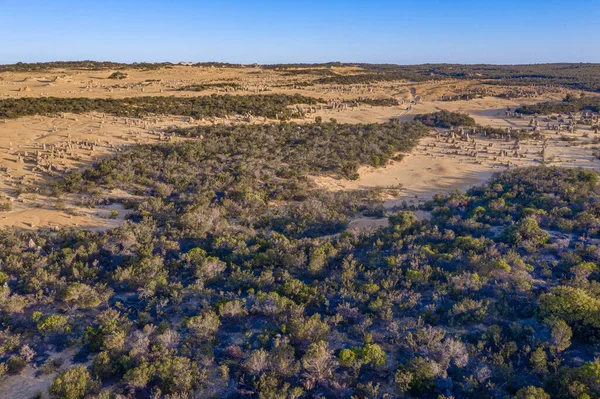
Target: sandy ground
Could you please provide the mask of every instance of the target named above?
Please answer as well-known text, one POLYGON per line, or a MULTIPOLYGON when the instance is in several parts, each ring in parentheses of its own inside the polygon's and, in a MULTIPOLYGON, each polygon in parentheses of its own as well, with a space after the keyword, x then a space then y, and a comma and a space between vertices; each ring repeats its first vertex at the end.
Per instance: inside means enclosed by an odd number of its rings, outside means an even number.
POLYGON ((4 198, 12 203, 12 211, 0 213, 0 226, 11 226, 28 229, 43 227, 60 227, 107 228, 115 226, 127 214, 125 210, 112 206, 91 209, 77 204, 76 198, 66 197, 57 203, 56 199, 26 192, 31 187, 50 184, 61 174, 87 166, 99 158, 113 154, 126 146, 138 143, 158 142, 167 139, 159 133, 161 128, 174 123, 187 124, 182 120, 167 117, 162 120, 136 120, 91 114, 85 115, 67 115, 57 118, 50 118, 41 116, 21 118, 0 123, 0 192, 4 198), (109 219, 111 211, 118 211, 118 217, 109 219))
MULTIPOLYGON (((298 84, 320 77, 315 75, 287 75, 283 72, 256 68, 222 68, 177 66, 158 70, 127 70, 128 79, 117 80, 107 78, 115 71, 56 70, 32 73, 0 73, 0 98, 52 96, 113 98, 139 96, 192 96, 216 93, 246 94, 297 93, 326 99, 330 105, 319 106, 298 122, 312 122, 317 115, 326 120, 334 118, 341 123, 361 123, 384 122, 394 117, 404 121, 411 120, 415 114, 433 112, 442 109, 469 113, 481 125, 518 128, 527 126, 528 120, 504 117, 504 110, 521 104, 558 99, 564 96, 565 91, 551 90, 533 96, 511 100, 488 97, 466 101, 440 101, 444 96, 476 90, 499 92, 508 89, 497 86, 486 86, 476 81, 447 81, 416 84, 402 81, 346 86, 317 85, 302 87, 298 84), (374 107, 365 105, 333 109, 330 104, 360 98, 397 98, 402 105, 391 107, 374 107), (238 88, 214 88, 200 92, 182 91, 183 86, 208 83, 237 83, 238 88)), ((57 204, 56 199, 25 192, 24 187, 52 183, 57 176, 90 165, 93 161, 139 143, 152 143, 170 140, 160 132, 167 126, 191 126, 187 118, 169 117, 136 119, 97 114, 73 115, 68 114, 55 117, 34 116, 0 122, 0 197, 12 202, 12 211, 0 213, 0 227, 11 226, 23 229, 77 227, 100 230, 119 225, 128 212, 114 205, 88 208, 77 197, 65 197, 57 204), (119 215, 110 219, 113 209, 119 215)), ((422 140, 418 148, 399 162, 395 162, 382 169, 361 168, 358 181, 346 181, 329 178, 315 179, 319 186, 334 190, 381 187, 402 185, 401 197, 387 199, 385 206, 417 205, 438 192, 464 189, 484 181, 493 173, 505 169, 508 161, 514 166, 539 165, 539 142, 521 143, 526 158, 493 160, 494 156, 480 154, 475 160, 469 153, 486 149, 490 142, 480 138, 468 148, 429 137, 422 140)), ((554 155, 556 164, 598 168, 590 145, 573 145, 559 140, 559 135, 549 139, 546 155, 554 155)), ((196 124, 244 123, 240 117, 192 122, 196 124)), ((513 143, 495 143, 491 152, 512 148, 513 143)), ((382 221, 354 220, 352 226, 386 222, 382 221)), ((346 74, 358 72, 350 68, 334 68, 335 73, 346 74)), ((119 198, 120 193, 105 193, 106 200, 119 198)), ((251 123, 263 123, 269 121, 255 118, 251 123)), ((574 135, 583 136, 584 131, 580 130, 574 135)))
MULTIPOLYGON (((383 187, 400 187, 400 196, 385 199, 384 206, 389 209, 418 206, 431 199, 435 194, 467 189, 486 181, 495 173, 516 167, 537 166, 542 164, 567 167, 580 167, 588 169, 600 170, 600 160, 592 154, 600 147, 594 141, 600 139, 599 135, 594 134, 589 126, 578 125, 573 133, 565 131, 559 132, 545 128, 548 124, 555 125, 559 123, 540 116, 538 120, 546 140, 521 140, 518 144, 518 155, 515 155, 515 140, 506 141, 478 136, 471 137, 468 142, 452 139, 444 132, 439 136, 435 133, 421 140, 418 146, 409 154, 403 154, 404 158, 398 162, 392 162, 384 168, 361 167, 358 172, 360 177, 356 180, 347 180, 330 177, 319 177, 314 179, 318 186, 331 190, 345 190, 368 189, 383 187)), ((497 103, 490 109, 474 109, 469 107, 486 106, 488 101, 451 103, 454 107, 449 109, 468 112, 482 125, 498 127, 528 128, 530 118, 519 119, 504 116, 504 108, 501 113, 497 103)), ((387 219, 360 218, 352 221, 348 227, 352 230, 374 228, 387 225, 387 219)), ((429 112, 439 109, 439 105, 434 103, 426 103, 416 107, 429 112)), ((419 218, 428 216, 420 213, 419 218)))
MULTIPOLYGON (((390 207, 399 205, 399 201, 407 201, 409 205, 432 198, 435 193, 464 189, 487 180, 494 173, 512 167, 539 166, 543 161, 541 153, 544 144, 543 140, 520 140, 519 145, 519 156, 514 155, 515 140, 508 141, 477 136, 471 137, 469 142, 453 140, 443 133, 438 137, 433 133, 428 137, 422 139, 417 147, 398 162, 392 162, 384 168, 362 167, 358 171, 360 178, 354 181, 324 177, 315 178, 316 183, 332 190, 341 190, 368 189, 401 185, 402 189, 400 197, 386 201, 386 205, 390 207), (508 154, 502 157, 499 151, 504 151, 508 154)), ((540 129, 546 138, 545 163, 551 165, 600 169, 600 161, 592 154, 598 145, 592 142, 600 136, 593 133, 589 126, 578 125, 574 133, 540 129), (564 141, 565 137, 576 141, 571 142, 564 141)), ((495 127, 528 128, 529 118, 520 119, 507 117, 494 111, 482 112, 476 119, 480 123, 495 127)), ((558 122, 540 122, 543 126, 547 123, 556 124, 558 122)), ((430 107, 430 103, 423 106, 430 107)))
MULTIPOLYGON (((8 72, 0 73, 0 98, 37 97, 43 96, 105 98, 116 98, 142 96, 191 96, 215 93, 248 94, 263 94, 285 92, 319 96, 326 99, 368 97, 393 97, 401 99, 412 99, 417 96, 426 101, 436 100, 448 95, 461 92, 485 89, 488 93, 499 93, 508 90, 501 86, 482 85, 479 81, 447 81, 416 83, 400 81, 338 86, 334 85, 303 85, 323 76, 312 74, 290 75, 284 71, 266 70, 256 67, 234 68, 175 66, 155 70, 122 70, 129 77, 121 80, 109 79, 114 70, 93 71, 57 69, 45 72, 8 72), (213 87, 201 92, 181 90, 185 86, 213 83, 235 83, 239 87, 213 87)), ((359 72, 357 68, 335 67, 330 70, 339 75, 354 74, 359 72)), ((559 98, 563 92, 547 93, 545 97, 559 98)))
MULTIPOLYGON (((59 353, 48 352, 49 358, 62 359, 64 364, 55 372, 48 374, 42 374, 39 369, 34 367, 29 363, 20 374, 9 376, 2 380, 2 388, 0 391, 0 399, 32 399, 36 394, 41 393, 41 398, 49 398, 48 390, 57 374, 62 371, 68 368, 73 364, 72 358, 77 351, 71 348, 59 353)), ((89 365, 91 361, 86 364, 89 365)))

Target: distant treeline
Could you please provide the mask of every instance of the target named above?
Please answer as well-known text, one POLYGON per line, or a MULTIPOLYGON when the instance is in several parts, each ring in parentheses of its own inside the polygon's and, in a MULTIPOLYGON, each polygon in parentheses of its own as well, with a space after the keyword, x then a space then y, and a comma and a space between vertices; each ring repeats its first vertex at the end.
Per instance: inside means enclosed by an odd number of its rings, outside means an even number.
POLYGON ((88 70, 103 70, 126 69, 135 69, 154 70, 173 65, 170 63, 134 63, 130 64, 102 61, 94 61, 87 60, 83 61, 60 61, 40 63, 21 63, 0 65, 0 72, 41 72, 53 69, 65 69, 88 70))
MULTIPOLYGON (((150 70, 156 70, 162 68, 178 65, 177 63, 163 62, 151 63, 147 62, 135 63, 121 63, 105 61, 97 61, 86 60, 82 61, 62 61, 31 63, 22 63, 8 64, 0 65, 0 73, 5 72, 41 72, 53 69, 99 70, 131 69, 150 70)), ((246 67, 246 65, 240 64, 235 64, 216 62, 204 62, 202 63, 193 63, 192 66, 207 67, 222 67, 237 68, 246 67)))
POLYGON ((250 113, 255 116, 285 119, 293 116, 294 111, 286 108, 290 105, 301 104, 316 104, 323 101, 315 98, 296 95, 272 94, 270 95, 256 95, 242 96, 218 95, 191 97, 138 97, 115 99, 83 98, 58 98, 54 97, 34 98, 24 98, 0 100, 0 118, 14 118, 35 115, 48 115, 62 113, 74 113, 101 112, 119 116, 138 117, 150 114, 166 114, 197 117, 223 117, 227 115, 250 113))
POLYGON ((379 82, 385 82, 401 80, 406 80, 418 82, 431 79, 431 77, 417 73, 406 71, 389 71, 391 72, 375 73, 365 73, 350 75, 339 75, 321 78, 314 81, 314 83, 321 84, 339 84, 344 85, 363 84, 367 84, 379 82))
POLYGON ((337 63, 328 63, 324 64, 281 64, 263 65, 262 68, 268 70, 273 70, 282 72, 284 76, 309 75, 316 75, 326 77, 336 76, 335 72, 331 68, 334 66, 342 66, 345 64, 337 63))
POLYGON ((360 74, 348 75, 340 75, 318 79, 314 83, 329 84, 363 84, 398 80, 423 81, 437 79, 481 79, 490 84, 517 85, 552 85, 566 87, 572 89, 600 92, 600 64, 547 64, 525 65, 470 65, 448 64, 430 64, 406 66, 387 64, 382 65, 372 64, 348 64, 348 66, 360 66, 365 72, 360 74))
POLYGON ((283 76, 289 76, 308 75, 329 76, 329 77, 337 75, 329 69, 311 68, 313 69, 282 69, 283 76))
POLYGON ((264 69, 286 70, 295 69, 304 69, 321 68, 342 67, 355 66, 356 64, 343 63, 339 62, 330 62, 328 63, 303 63, 281 64, 268 64, 260 66, 264 69))
POLYGON ((559 113, 578 112, 585 111, 600 112, 600 97, 581 97, 567 96, 562 102, 544 102, 531 105, 523 105, 515 111, 524 114, 542 114, 546 115, 554 113, 559 113))

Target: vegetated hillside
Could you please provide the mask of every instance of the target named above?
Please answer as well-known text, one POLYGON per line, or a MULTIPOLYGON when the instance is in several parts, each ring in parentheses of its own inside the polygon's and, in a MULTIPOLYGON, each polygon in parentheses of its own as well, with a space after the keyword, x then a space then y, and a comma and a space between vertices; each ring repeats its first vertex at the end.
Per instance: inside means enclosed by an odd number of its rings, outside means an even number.
POLYGON ((397 106, 400 104, 397 99, 393 98, 371 98, 361 97, 353 101, 357 103, 362 104, 374 106, 397 106))
POLYGON ((138 117, 150 114, 167 114, 187 116, 198 118, 215 116, 220 117, 235 114, 245 114, 250 113, 255 116, 286 119, 291 117, 295 112, 287 106, 298 104, 316 104, 323 101, 315 98, 298 95, 290 95, 278 94, 238 96, 213 94, 209 96, 187 97, 138 97, 115 99, 83 98, 65 98, 49 97, 8 99, 0 100, 0 118, 14 118, 39 114, 46 115, 67 112, 71 113, 102 112, 119 116, 138 117))
POLYGON ((563 113, 587 111, 600 112, 600 97, 584 97, 567 96, 562 102, 543 102, 531 105, 525 105, 520 107, 515 111, 524 114, 539 114, 546 115, 554 113, 563 113))
POLYGON ((292 125, 194 129, 178 133, 204 138, 198 142, 140 147, 102 163, 64 183, 69 190, 118 187, 137 190, 146 197, 136 205, 131 222, 104 234, 72 230, 56 233, 0 231, 0 278, 2 282, 2 373, 17 373, 29 362, 39 364, 43 373, 58 368, 47 352, 73 346, 79 350, 77 361, 91 360, 91 366, 76 365, 60 372, 50 390, 56 398, 79 398, 86 394, 130 393, 138 397, 157 395, 236 397, 383 397, 538 397, 575 398, 599 396, 597 374, 600 364, 594 358, 600 333, 598 272, 600 234, 598 174, 577 169, 535 168, 506 172, 465 193, 440 195, 428 205, 434 218, 420 223, 410 211, 390 215, 389 226, 371 233, 330 236, 331 222, 354 206, 352 196, 312 192, 301 174, 326 172, 347 173, 334 154, 359 163, 370 158, 358 151, 344 153, 351 142, 364 141, 363 150, 378 154, 392 137, 417 137, 423 125, 292 125), (274 210, 263 206, 270 197, 294 202, 274 210), (313 139, 321 132, 320 150, 331 157, 319 158, 313 139))
POLYGON ((311 184, 307 174, 331 174, 353 178, 360 163, 380 166, 386 163, 399 151, 410 151, 428 131, 421 123, 353 125, 330 123, 304 125, 285 123, 269 125, 246 125, 174 129, 173 134, 203 139, 173 144, 139 146, 116 157, 107 159, 82 173, 74 173, 55 189, 61 191, 98 193, 100 199, 103 190, 117 188, 152 197, 137 206, 139 213, 138 218, 151 214, 185 234, 188 228, 200 227, 208 229, 213 222, 223 225, 227 221, 247 227, 259 226, 279 231, 295 237, 313 236, 338 233, 345 228, 348 216, 381 214, 381 210, 363 203, 372 194, 365 192, 332 194, 316 191, 311 184), (268 206, 271 201, 285 202, 277 207, 268 206))

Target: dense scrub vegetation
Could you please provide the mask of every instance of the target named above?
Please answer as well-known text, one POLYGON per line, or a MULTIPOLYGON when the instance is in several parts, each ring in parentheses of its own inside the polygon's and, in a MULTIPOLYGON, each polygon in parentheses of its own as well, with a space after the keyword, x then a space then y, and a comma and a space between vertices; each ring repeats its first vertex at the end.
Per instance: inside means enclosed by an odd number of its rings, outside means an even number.
MULTIPOLYGON (((409 151, 428 130, 422 122, 355 125, 319 122, 306 125, 290 123, 173 129, 166 133, 188 138, 183 142, 137 146, 66 177, 52 189, 58 197, 64 192, 81 193, 90 204, 106 202, 103 193, 115 187, 130 193, 126 204, 133 211, 124 225, 104 233, 75 230, 26 232, 9 229, 0 232, 0 375, 21 373, 27 364, 37 365, 42 374, 58 371, 49 390, 53 398, 114 397, 220 397, 297 398, 306 397, 539 398, 580 399, 600 396, 600 363, 596 358, 600 336, 600 190, 596 173, 579 169, 537 168, 510 170, 471 190, 436 196, 426 207, 432 220, 419 221, 411 211, 393 211, 387 227, 359 234, 344 232, 349 218, 357 216, 384 216, 374 191, 327 193, 314 186, 309 175, 326 174, 354 179, 359 164, 382 166, 399 151, 409 151), (76 348, 75 365, 63 368, 55 354, 69 347, 76 348)), ((471 125, 466 115, 439 113, 418 118, 431 126, 471 125)))
POLYGON ((116 71, 109 76, 108 79, 112 79, 119 80, 125 79, 129 77, 127 74, 120 71, 116 71))
POLYGON ((202 91, 214 89, 229 89, 227 88, 237 89, 242 88, 240 84, 233 82, 219 82, 217 83, 211 83, 197 84, 185 86, 180 88, 179 90, 184 91, 202 91))
POLYGON ((398 100, 394 98, 390 97, 391 98, 369 98, 361 97, 353 101, 358 103, 367 105, 376 106, 398 106, 399 104, 398 100))
POLYGON ((331 122, 309 125, 286 123, 267 125, 244 125, 174 129, 173 134, 202 139, 173 144, 139 146, 114 158, 104 160, 86 171, 69 175, 64 182, 56 187, 57 192, 86 192, 101 196, 103 190, 117 188, 157 198, 144 201, 136 206, 136 217, 141 218, 148 214, 162 215, 161 220, 177 228, 215 222, 213 218, 219 215, 227 215, 225 220, 247 227, 263 226, 296 237, 302 237, 338 233, 346 227, 348 217, 358 215, 381 215, 376 206, 366 206, 365 201, 374 195, 368 192, 330 194, 314 190, 308 174, 331 174, 354 179, 359 164, 381 166, 388 162, 398 151, 409 151, 428 130, 421 123, 393 124, 348 125, 331 122), (275 201, 281 206, 268 206, 275 201))
POLYGON ((419 114, 415 116, 414 120, 422 123, 427 126, 442 128, 449 128, 462 126, 469 127, 474 127, 476 124, 474 119, 467 114, 446 111, 446 109, 438 112, 425 114, 419 114))
MULTIPOLYGON (((72 230, 56 233, 0 231, 0 280, 2 284, 2 368, 4 373, 18 373, 26 363, 38 363, 43 370, 55 370, 54 360, 44 355, 52 348, 79 347, 78 362, 92 361, 88 368, 80 363, 60 371, 49 390, 55 398, 80 398, 89 393, 109 398, 109 391, 136 396, 201 397, 402 397, 450 397, 583 398, 600 396, 598 377, 599 364, 594 358, 600 336, 599 318, 600 200, 597 174, 577 169, 536 168, 506 172, 469 191, 437 196, 428 206, 433 220, 419 222, 411 212, 400 211, 389 217, 389 226, 370 233, 327 236, 332 218, 321 215, 343 213, 350 203, 334 195, 326 198, 303 187, 287 187, 296 204, 275 210, 255 206, 268 190, 279 190, 290 183, 286 173, 330 170, 344 174, 337 162, 317 158, 315 145, 303 141, 303 136, 314 138, 319 126, 301 127, 285 123, 256 131, 249 128, 197 129, 179 132, 203 140, 191 143, 141 147, 101 163, 65 183, 68 188, 117 187, 144 192, 129 223, 104 234, 72 230), (298 234, 298 221, 311 221, 312 234, 298 234), (263 215, 252 224, 242 214, 263 215)), ((391 136, 392 126, 355 127, 323 124, 321 150, 331 155, 355 139, 391 136)), ((408 124, 395 133, 403 136, 422 125, 408 124)), ((349 152, 350 161, 358 159, 359 152, 349 152)))
POLYGON ((297 95, 286 95, 282 94, 238 96, 213 94, 209 96, 187 97, 138 97, 114 99, 86 98, 65 98, 49 97, 6 99, 0 101, 0 118, 14 118, 39 114, 46 115, 67 112, 71 113, 102 112, 119 116, 138 117, 150 114, 167 114, 197 117, 222 117, 233 114, 245 114, 249 113, 256 116, 285 119, 291 117, 295 112, 287 106, 298 104, 316 104, 323 100, 297 95))
POLYGON ((588 97, 584 96, 580 97, 570 96, 570 95, 560 102, 543 102, 532 105, 525 105, 520 107, 515 111, 524 114, 538 114, 547 115, 555 113, 565 113, 587 111, 600 112, 600 97, 588 97))

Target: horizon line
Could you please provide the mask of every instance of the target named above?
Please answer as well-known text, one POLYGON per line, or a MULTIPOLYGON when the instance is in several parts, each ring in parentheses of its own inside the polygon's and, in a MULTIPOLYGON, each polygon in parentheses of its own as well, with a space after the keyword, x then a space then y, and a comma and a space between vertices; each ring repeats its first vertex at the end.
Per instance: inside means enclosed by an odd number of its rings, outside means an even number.
POLYGON ((0 66, 7 66, 23 64, 41 64, 64 63, 83 63, 87 62, 94 63, 109 63, 126 65, 147 64, 152 64, 156 65, 165 64, 175 65, 190 64, 194 65, 209 64, 217 64, 247 66, 274 66, 278 65, 319 66, 335 66, 336 63, 341 66, 368 65, 416 66, 431 65, 440 65, 479 66, 521 66, 544 65, 600 65, 600 62, 583 61, 559 62, 543 62, 521 63, 487 63, 483 62, 473 63, 431 62, 402 64, 402 63, 385 62, 379 63, 375 62, 343 61, 309 62, 292 62, 270 63, 258 63, 256 62, 246 63, 223 61, 136 61, 130 62, 103 60, 81 59, 79 60, 64 60, 42 61, 29 62, 21 61, 5 63, 0 63, 0 66))

